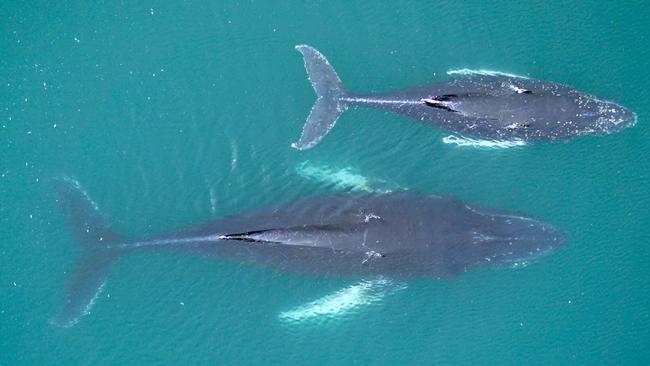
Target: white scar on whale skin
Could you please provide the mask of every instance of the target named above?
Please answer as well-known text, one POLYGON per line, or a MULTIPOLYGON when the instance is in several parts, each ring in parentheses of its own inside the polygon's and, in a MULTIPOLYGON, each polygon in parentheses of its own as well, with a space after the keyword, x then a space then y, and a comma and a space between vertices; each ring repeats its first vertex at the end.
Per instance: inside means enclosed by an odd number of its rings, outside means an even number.
POLYGON ((498 76, 502 76, 518 78, 525 79, 529 79, 528 77, 514 74, 497 71, 482 69, 477 70, 473 69, 464 68, 462 69, 456 69, 448 70, 447 73, 449 75, 475 75, 498 76))
POLYGON ((379 104, 398 104, 402 105, 411 104, 416 105, 423 104, 423 101, 419 99, 415 100, 401 100, 379 99, 374 98, 352 97, 344 97, 339 100, 346 102, 360 103, 379 104))
POLYGON ((441 140, 447 144, 454 144, 461 147, 486 148, 491 149, 520 147, 528 144, 523 140, 516 139, 512 140, 480 140, 452 135, 449 136, 445 137, 441 140))
POLYGON ((332 320, 343 316, 363 306, 368 306, 377 303, 387 296, 395 292, 407 288, 406 284, 402 283, 396 283, 384 278, 365 281, 360 282, 288 311, 283 312, 278 315, 279 319, 284 322, 294 323, 298 323, 306 321, 315 321, 332 320))

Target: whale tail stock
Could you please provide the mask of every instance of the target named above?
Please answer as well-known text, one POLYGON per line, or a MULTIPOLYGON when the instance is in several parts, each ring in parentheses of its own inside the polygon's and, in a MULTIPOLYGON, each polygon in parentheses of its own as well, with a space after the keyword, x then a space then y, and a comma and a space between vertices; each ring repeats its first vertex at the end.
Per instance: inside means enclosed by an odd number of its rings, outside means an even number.
POLYGON ((304 62, 308 77, 317 95, 317 99, 306 121, 299 141, 292 144, 292 147, 301 150, 305 150, 313 147, 320 142, 335 124, 340 115, 348 108, 348 104, 344 99, 349 95, 335 71, 326 58, 319 51, 312 47, 307 45, 298 45, 295 47, 303 56, 304 62))
POLYGON ((71 274, 66 291, 62 308, 59 314, 50 322, 54 325, 64 327, 70 327, 77 323, 80 317, 88 313, 102 289, 112 265, 118 257, 125 253, 125 249, 116 248, 110 245, 127 242, 123 236, 112 231, 108 223, 99 211, 97 206, 90 198, 76 180, 65 177, 55 179, 54 184, 58 202, 71 227, 74 236, 80 247, 80 252, 71 274))

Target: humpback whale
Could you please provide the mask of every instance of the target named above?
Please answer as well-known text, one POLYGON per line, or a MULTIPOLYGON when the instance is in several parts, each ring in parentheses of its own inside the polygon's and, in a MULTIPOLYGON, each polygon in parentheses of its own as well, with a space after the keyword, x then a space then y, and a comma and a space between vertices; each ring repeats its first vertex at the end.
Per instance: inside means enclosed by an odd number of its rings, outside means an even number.
POLYGON ((339 116, 350 107, 363 106, 376 108, 411 117, 419 121, 430 123, 468 138, 492 141, 544 141, 567 140, 583 135, 608 134, 636 124, 637 115, 621 105, 584 93, 565 85, 495 72, 467 72, 462 76, 429 85, 380 94, 354 94, 347 91, 326 57, 313 47, 306 45, 299 45, 295 48, 302 54, 308 77, 317 95, 317 99, 304 125, 300 139, 291 146, 300 150, 310 149, 319 143, 335 124, 339 116))
MULTIPOLYGON (((441 279, 450 278, 480 267, 510 264, 527 261, 549 254, 566 241, 563 232, 549 224, 525 215, 468 205, 453 197, 420 195, 406 191, 381 194, 372 193, 360 194, 343 193, 305 198, 240 214, 223 217, 187 228, 163 234, 134 238, 129 238, 117 233, 99 211, 98 206, 75 180, 67 178, 54 180, 57 199, 80 249, 64 298, 62 309, 52 323, 61 326, 72 326, 85 314, 89 312, 104 285, 112 264, 119 258, 134 252, 168 250, 214 257, 287 271, 327 276, 345 276, 383 285, 389 279, 399 281, 422 277, 441 279)), ((355 286, 357 292, 369 291, 364 287, 355 286)), ((322 301, 321 307, 332 301, 322 301)))

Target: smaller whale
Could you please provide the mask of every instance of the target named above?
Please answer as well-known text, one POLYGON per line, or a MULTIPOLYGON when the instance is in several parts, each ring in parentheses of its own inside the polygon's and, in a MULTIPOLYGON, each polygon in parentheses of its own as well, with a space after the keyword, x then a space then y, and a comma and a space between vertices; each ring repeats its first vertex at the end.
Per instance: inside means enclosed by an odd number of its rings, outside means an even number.
POLYGON ((547 81, 536 80, 498 72, 464 72, 462 76, 429 85, 381 94, 355 94, 348 92, 327 59, 316 49, 307 45, 299 45, 295 47, 303 56, 308 77, 317 95, 317 99, 306 121, 299 141, 292 144, 294 148, 301 150, 312 148, 319 143, 335 124, 339 116, 350 107, 363 106, 376 108, 411 117, 419 121, 430 123, 465 137, 489 141, 513 141, 517 142, 569 140, 578 136, 608 134, 634 125, 637 120, 636 114, 621 105, 578 91, 571 87, 547 81))

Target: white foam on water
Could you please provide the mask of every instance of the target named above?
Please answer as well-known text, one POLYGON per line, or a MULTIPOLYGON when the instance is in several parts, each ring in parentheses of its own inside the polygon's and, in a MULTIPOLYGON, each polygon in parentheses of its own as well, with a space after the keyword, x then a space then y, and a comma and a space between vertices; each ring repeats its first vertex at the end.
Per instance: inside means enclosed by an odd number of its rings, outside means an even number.
POLYGON ((278 317, 281 321, 290 322, 301 322, 313 320, 326 320, 338 318, 351 312, 363 306, 367 306, 381 301, 384 297, 397 291, 406 288, 406 285, 402 283, 396 283, 386 279, 382 278, 381 279, 369 280, 360 282, 288 311, 280 313, 278 317))
POLYGON ((475 75, 498 76, 503 76, 512 77, 516 78, 529 79, 528 77, 509 73, 491 70, 481 69, 473 69, 464 68, 460 69, 456 69, 448 70, 447 73, 449 75, 475 75))
POLYGON ((509 148, 520 147, 528 144, 524 141, 519 139, 509 140, 482 140, 474 139, 452 135, 445 137, 441 140, 447 144, 454 144, 462 147, 485 148, 495 149, 502 148, 509 148))

